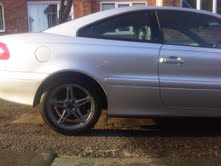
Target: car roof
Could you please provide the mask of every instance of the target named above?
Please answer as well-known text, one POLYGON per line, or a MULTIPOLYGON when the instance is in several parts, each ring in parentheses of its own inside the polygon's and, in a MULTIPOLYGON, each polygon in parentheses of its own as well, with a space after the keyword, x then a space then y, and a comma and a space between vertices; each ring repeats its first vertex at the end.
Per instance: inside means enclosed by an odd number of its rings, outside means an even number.
POLYGON ((137 6, 133 7, 128 7, 115 9, 107 10, 100 12, 99 12, 82 17, 59 25, 52 28, 48 29, 42 32, 62 35, 69 36, 76 36, 77 32, 80 28, 97 21, 113 16, 125 13, 138 11, 149 10, 162 10, 181 11, 185 11, 203 14, 214 16, 221 18, 221 16, 208 11, 192 9, 188 8, 172 7, 165 6, 161 7, 151 6, 137 6))

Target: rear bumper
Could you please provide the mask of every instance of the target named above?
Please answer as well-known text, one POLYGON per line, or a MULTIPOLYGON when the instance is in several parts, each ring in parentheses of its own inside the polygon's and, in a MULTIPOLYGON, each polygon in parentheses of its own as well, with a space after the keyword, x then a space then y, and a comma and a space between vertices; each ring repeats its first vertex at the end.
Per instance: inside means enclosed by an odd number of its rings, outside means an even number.
POLYGON ((6 100, 22 104, 31 105, 33 105, 33 100, 34 102, 35 95, 39 87, 43 81, 49 75, 47 74, 28 73, 14 72, 0 71, 0 98, 6 100))

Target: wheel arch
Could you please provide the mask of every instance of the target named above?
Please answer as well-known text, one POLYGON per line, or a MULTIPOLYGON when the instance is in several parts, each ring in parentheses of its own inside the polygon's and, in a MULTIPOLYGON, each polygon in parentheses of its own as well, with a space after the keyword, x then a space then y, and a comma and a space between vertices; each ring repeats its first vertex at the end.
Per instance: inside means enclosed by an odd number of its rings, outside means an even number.
POLYGON ((97 92, 98 92, 100 100, 102 104, 102 108, 107 108, 107 96, 105 90, 101 84, 92 77, 84 73, 76 71, 61 71, 53 74, 48 77, 42 82, 37 91, 34 98, 33 107, 36 107, 41 101, 42 97, 47 91, 54 82, 58 79, 63 79, 73 77, 77 78, 82 79, 87 82, 91 84, 94 88, 95 87, 97 92))

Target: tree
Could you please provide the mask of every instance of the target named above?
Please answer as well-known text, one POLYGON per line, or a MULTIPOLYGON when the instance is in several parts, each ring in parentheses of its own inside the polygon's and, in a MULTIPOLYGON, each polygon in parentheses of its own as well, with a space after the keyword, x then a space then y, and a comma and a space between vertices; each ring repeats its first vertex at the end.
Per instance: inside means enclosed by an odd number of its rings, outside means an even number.
POLYGON ((60 4, 59 17, 59 24, 63 23, 68 21, 69 14, 70 14, 73 3, 73 0, 60 0, 60 4))

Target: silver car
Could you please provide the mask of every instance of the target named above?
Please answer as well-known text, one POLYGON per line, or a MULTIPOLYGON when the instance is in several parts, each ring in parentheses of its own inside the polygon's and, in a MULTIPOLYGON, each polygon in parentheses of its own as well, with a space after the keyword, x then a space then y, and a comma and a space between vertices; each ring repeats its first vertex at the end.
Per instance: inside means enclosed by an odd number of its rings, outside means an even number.
POLYGON ((23 104, 35 106, 41 103, 42 107, 42 116, 49 126, 58 132, 65 134, 71 134, 89 129, 95 125, 103 109, 108 109, 108 116, 153 117, 221 117, 221 16, 209 12, 169 7, 134 7, 110 10, 83 17, 38 33, 19 34, 0 37, 0 98, 23 104))

